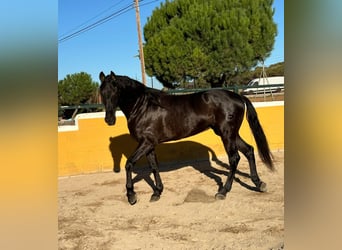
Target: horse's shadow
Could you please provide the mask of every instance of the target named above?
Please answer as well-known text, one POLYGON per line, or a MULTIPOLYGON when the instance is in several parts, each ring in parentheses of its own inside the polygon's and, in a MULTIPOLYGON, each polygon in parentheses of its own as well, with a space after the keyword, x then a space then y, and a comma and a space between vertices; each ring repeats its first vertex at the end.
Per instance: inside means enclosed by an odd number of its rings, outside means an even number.
MULTIPOLYGON (((223 185, 221 176, 228 177, 230 168, 229 165, 219 160, 212 149, 199 143, 191 141, 179 141, 179 142, 159 144, 156 148, 156 154, 158 159, 160 172, 164 172, 173 171, 185 167, 190 166, 201 173, 214 180, 218 186, 218 191, 223 185), (211 161, 213 161, 218 165, 226 169, 222 170, 212 167, 211 161), (178 158, 180 154, 183 155, 182 160, 178 158), (177 155, 173 153, 177 151, 177 155)), ((116 137, 110 137, 109 149, 112 155, 113 161, 113 172, 120 172, 121 166, 124 167, 125 162, 121 163, 123 154, 127 159, 137 147, 137 142, 128 134, 124 134, 116 137)), ((150 185, 153 190, 156 188, 154 182, 151 177, 151 171, 145 156, 137 162, 133 170, 136 175, 133 180, 134 183, 144 180, 150 185)), ((249 190, 259 191, 256 187, 248 184, 235 177, 235 181, 249 190)), ((249 174, 237 170, 235 174, 245 177, 250 178, 249 174)))

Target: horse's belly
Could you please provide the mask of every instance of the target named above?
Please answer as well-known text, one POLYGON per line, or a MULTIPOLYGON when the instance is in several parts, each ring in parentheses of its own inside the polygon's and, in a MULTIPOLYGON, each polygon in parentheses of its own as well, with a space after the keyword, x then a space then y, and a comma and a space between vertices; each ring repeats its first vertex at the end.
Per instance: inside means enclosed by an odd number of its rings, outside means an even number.
POLYGON ((173 140, 177 140, 191 136, 199 133, 209 128, 211 124, 208 120, 197 120, 199 119, 191 120, 187 119, 183 120, 184 119, 179 119, 174 122, 166 124, 163 126, 162 131, 156 131, 156 133, 162 135, 160 138, 160 142, 163 142, 173 140))

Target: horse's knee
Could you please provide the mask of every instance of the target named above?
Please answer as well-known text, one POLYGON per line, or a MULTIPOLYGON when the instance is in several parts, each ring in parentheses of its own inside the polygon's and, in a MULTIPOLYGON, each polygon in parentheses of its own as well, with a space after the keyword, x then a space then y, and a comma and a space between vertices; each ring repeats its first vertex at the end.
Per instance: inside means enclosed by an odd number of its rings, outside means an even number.
POLYGON ((159 168, 157 164, 150 164, 150 169, 151 167, 152 172, 157 173, 155 172, 159 172, 159 168))
POLYGON ((133 163, 130 161, 128 159, 125 165, 126 172, 127 171, 131 171, 133 166, 133 163))
POLYGON ((236 150, 234 153, 229 154, 229 162, 231 167, 235 167, 237 166, 240 159, 240 156, 236 150))

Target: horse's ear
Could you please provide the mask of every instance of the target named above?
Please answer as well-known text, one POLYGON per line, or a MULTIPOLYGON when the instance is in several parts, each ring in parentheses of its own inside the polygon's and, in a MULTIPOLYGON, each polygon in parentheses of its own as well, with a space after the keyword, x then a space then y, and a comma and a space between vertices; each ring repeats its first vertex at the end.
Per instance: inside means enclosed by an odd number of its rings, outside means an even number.
POLYGON ((115 75, 113 71, 111 71, 111 76, 112 80, 115 80, 115 75))
POLYGON ((99 78, 102 83, 105 79, 105 74, 101 71, 99 75, 99 78))

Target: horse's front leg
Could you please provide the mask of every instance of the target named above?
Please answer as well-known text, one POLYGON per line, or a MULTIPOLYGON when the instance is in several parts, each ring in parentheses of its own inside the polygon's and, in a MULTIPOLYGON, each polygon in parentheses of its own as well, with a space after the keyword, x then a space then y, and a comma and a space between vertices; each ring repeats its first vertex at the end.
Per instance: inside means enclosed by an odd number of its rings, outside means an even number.
POLYGON ((142 141, 144 142, 140 142, 136 150, 135 151, 128 159, 125 166, 126 174, 126 186, 128 202, 132 205, 134 205, 137 201, 136 193, 134 191, 134 187, 133 183, 132 176, 133 167, 138 160, 143 156, 153 149, 153 148, 152 144, 146 141, 142 141))
POLYGON ((132 177, 132 169, 134 165, 133 162, 128 159, 125 166, 126 174, 126 186, 128 202, 132 205, 134 205, 137 201, 136 192, 135 194, 134 189, 132 177))
POLYGON ((151 202, 156 201, 160 199, 160 196, 163 190, 163 184, 160 177, 158 164, 155 152, 153 149, 152 151, 147 154, 146 156, 153 173, 155 179, 156 187, 155 187, 153 195, 152 195, 150 200, 151 202))

